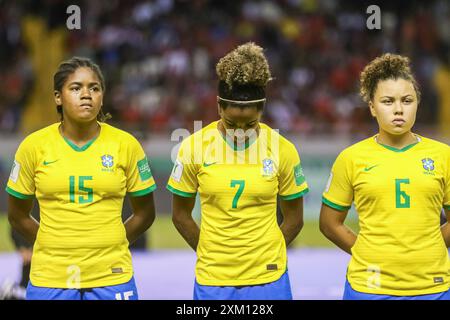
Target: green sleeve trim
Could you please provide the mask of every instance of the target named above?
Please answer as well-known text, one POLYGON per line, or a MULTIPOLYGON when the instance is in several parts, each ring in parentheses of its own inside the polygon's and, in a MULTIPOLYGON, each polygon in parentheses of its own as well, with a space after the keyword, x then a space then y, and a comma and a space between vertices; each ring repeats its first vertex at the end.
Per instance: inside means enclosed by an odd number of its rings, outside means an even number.
POLYGON ((445 205, 442 207, 446 210, 450 210, 450 205, 445 205))
POLYGON ((342 206, 334 203, 328 200, 324 197, 322 197, 322 202, 326 205, 330 207, 339 211, 346 211, 350 209, 352 207, 350 206, 342 206))
POLYGON ((8 187, 6 187, 6 191, 11 195, 17 198, 25 200, 28 199, 33 199, 34 197, 34 195, 26 195, 18 192, 8 187))
POLYGON ((291 200, 302 197, 307 193, 309 192, 309 190, 307 187, 306 189, 298 193, 292 194, 293 195, 280 196, 282 200, 291 200))
POLYGON ((169 185, 167 185, 166 188, 171 192, 174 194, 184 197, 192 197, 196 196, 196 193, 190 193, 178 190, 169 185))
POLYGON ((132 192, 130 192, 127 194, 133 197, 143 196, 149 194, 155 190, 156 190, 157 187, 156 184, 153 185, 145 189, 138 191, 132 192))

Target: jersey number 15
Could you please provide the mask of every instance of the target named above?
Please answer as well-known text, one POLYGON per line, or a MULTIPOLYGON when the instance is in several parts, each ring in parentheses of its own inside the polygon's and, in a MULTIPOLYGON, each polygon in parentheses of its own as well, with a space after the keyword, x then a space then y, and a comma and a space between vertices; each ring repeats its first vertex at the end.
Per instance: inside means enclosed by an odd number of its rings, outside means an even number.
POLYGON ((76 201, 76 193, 78 196, 78 203, 82 204, 87 203, 89 203, 93 201, 93 189, 85 186, 85 181, 93 180, 93 176, 79 176, 78 179, 78 190, 76 187, 76 177, 74 176, 70 176, 69 179, 69 187, 70 203, 75 203, 76 201))

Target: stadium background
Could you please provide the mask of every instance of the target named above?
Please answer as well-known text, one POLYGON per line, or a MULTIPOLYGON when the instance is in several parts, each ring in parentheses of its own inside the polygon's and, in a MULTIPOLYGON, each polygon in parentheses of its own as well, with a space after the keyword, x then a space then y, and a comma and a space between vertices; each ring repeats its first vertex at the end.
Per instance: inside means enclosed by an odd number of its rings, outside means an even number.
MULTIPOLYGON (((180 127, 193 133, 194 121, 202 121, 204 126, 217 118, 215 65, 220 57, 239 44, 251 40, 264 47, 275 80, 270 83, 264 121, 289 138, 299 149, 304 169, 311 191, 305 198, 305 227, 290 249, 289 264, 295 298, 317 299, 340 298, 348 256, 338 250, 318 232, 318 218, 322 192, 334 159, 343 148, 376 132, 376 125, 358 94, 358 76, 365 64, 382 52, 395 52, 409 56, 422 91, 422 99, 415 129, 417 133, 449 143, 450 136, 450 0, 416 1, 359 1, 325 0, 241 1, 174 0, 134 1, 5 1, 0 0, 0 160, 0 184, 4 190, 16 148, 25 135, 58 120, 52 93, 52 76, 60 61, 73 55, 88 56, 100 65, 106 80, 105 110, 114 116, 109 123, 135 134, 147 151, 158 187, 155 193, 158 214, 156 222, 134 250, 136 274, 142 299, 189 299, 191 295, 195 257, 170 223, 170 195, 164 188, 172 167, 170 156, 179 141, 172 133, 180 127), (368 5, 377 4, 381 10, 381 30, 369 30, 366 25, 368 5), (68 30, 66 22, 70 15, 65 10, 74 3, 81 8, 81 30, 68 30)), ((0 281, 18 276, 18 258, 11 243, 6 215, 6 192, 0 192, 0 281)), ((352 211, 348 224, 357 229, 357 215, 352 211)), ((197 205, 193 214, 199 219, 200 213, 197 205)))

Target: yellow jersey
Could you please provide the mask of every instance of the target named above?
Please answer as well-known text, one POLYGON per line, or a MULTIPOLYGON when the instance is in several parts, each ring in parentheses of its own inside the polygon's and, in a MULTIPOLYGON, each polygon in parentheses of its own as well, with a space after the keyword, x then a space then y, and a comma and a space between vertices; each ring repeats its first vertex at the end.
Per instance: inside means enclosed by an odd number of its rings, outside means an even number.
POLYGON ((353 145, 343 151, 337 158, 333 166, 328 184, 323 195, 323 203, 340 211, 348 210, 353 202, 359 217, 360 232, 354 245, 351 250, 352 254, 347 273, 348 280, 353 289, 362 293, 408 296, 438 293, 449 290, 449 277, 450 269, 448 252, 440 228, 440 214, 443 207, 450 208, 450 147, 433 140, 417 136, 419 142, 401 149, 397 149, 377 143, 376 135, 353 145))
POLYGON ((309 190, 301 166, 299 156, 295 146, 277 132, 264 124, 260 124, 259 134, 242 148, 238 148, 233 142, 228 143, 217 128, 218 120, 186 138, 182 143, 167 188, 174 194, 185 197, 193 197, 199 192, 201 204, 201 215, 200 236, 197 249, 196 280, 200 285, 228 286, 255 285, 277 281, 286 270, 287 259, 285 239, 277 223, 277 195, 286 200, 302 197, 309 190))
POLYGON ((122 208, 125 195, 140 196, 151 193, 156 187, 146 156, 139 142, 130 134, 104 123, 99 123, 101 127, 99 135, 83 147, 78 147, 62 136, 59 131, 59 122, 28 135, 20 145, 15 156, 14 164, 7 185, 7 193, 19 198, 24 199, 36 197, 40 207, 40 225, 33 249, 30 277, 30 281, 34 286, 54 288, 90 288, 115 285, 125 283, 130 280, 133 274, 131 257, 122 217, 122 208))

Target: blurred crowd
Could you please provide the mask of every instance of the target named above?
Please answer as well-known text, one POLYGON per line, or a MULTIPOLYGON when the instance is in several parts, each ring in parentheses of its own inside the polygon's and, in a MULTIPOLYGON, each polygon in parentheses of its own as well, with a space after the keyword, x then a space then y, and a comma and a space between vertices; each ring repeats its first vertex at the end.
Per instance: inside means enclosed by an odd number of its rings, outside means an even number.
MULTIPOLYGON (((81 30, 67 30, 66 56, 78 55, 90 57, 101 66, 108 84, 104 104, 120 127, 145 133, 166 132, 182 127, 192 129, 194 119, 207 123, 217 118, 215 65, 222 56, 239 44, 252 40, 265 48, 274 79, 269 86, 264 121, 285 132, 320 133, 349 132, 364 133, 369 130, 372 123, 367 108, 358 95, 359 75, 364 65, 376 56, 388 51, 404 54, 411 58, 414 72, 422 89, 422 100, 418 118, 420 123, 431 125, 436 124, 440 99, 434 78, 439 67, 449 67, 450 21, 450 0, 418 1, 375 1, 381 6, 382 30, 368 30, 366 25, 368 1, 321 0, 245 1, 169 0, 139 1, 102 0, 98 1, 80 1, 81 15, 81 30)), ((23 40, 20 21, 27 15, 34 15, 44 18, 49 28, 66 28, 66 7, 75 1, 48 0, 44 1, 0 1, 0 82, 4 88, 0 92, 0 132, 17 132, 23 111, 35 79, 30 51, 23 40)))

